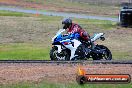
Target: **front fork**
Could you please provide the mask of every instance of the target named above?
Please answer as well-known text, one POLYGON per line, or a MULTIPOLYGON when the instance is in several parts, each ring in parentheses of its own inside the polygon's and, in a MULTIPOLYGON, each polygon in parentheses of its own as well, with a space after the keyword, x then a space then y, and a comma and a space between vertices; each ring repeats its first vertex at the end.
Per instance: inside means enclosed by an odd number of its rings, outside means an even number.
POLYGON ((72 49, 71 52, 70 60, 71 60, 75 57, 75 53, 76 49, 72 49))
POLYGON ((58 49, 58 53, 61 53, 62 50, 61 45, 55 45, 58 49))
MULTIPOLYGON (((76 49, 72 49, 71 51, 70 49, 71 53, 70 60, 71 60, 75 57, 75 53, 76 49)), ((55 45, 58 49, 57 53, 61 53, 62 51, 62 46, 60 45, 55 45)))

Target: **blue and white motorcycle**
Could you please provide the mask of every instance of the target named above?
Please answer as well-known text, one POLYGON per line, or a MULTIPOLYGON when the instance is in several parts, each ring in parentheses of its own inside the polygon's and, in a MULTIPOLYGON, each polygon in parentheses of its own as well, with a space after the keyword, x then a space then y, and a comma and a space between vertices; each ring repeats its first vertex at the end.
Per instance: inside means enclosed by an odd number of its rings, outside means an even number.
POLYGON ((68 35, 62 35, 62 33, 66 30, 64 29, 60 29, 52 39, 52 44, 53 46, 51 50, 50 51, 50 56, 51 60, 86 60, 90 58, 93 58, 93 60, 102 60, 100 59, 110 60, 112 59, 112 55, 110 50, 105 46, 104 45, 100 45, 96 44, 95 46, 94 42, 99 39, 103 41, 105 40, 104 33, 98 33, 94 35, 94 36, 90 38, 91 40, 92 41, 88 43, 84 43, 80 41, 79 40, 80 35, 77 33, 72 34, 68 35))

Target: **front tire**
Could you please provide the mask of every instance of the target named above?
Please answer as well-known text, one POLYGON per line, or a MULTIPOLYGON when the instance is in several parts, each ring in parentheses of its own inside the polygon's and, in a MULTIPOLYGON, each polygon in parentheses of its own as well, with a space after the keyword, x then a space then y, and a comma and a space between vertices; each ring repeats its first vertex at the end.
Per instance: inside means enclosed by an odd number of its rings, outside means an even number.
POLYGON ((70 60, 70 56, 67 49, 66 50, 62 50, 62 52, 58 53, 58 48, 55 46, 51 48, 53 49, 50 50, 50 59, 53 60, 70 60))

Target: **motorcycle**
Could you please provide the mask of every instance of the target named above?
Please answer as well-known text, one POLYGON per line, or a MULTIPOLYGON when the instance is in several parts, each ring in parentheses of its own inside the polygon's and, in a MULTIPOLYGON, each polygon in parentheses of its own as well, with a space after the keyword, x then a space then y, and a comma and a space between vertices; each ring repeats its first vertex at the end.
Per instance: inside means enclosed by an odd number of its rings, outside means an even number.
POLYGON ((62 33, 66 30, 64 29, 60 29, 52 39, 52 44, 53 46, 51 50, 50 51, 50 56, 51 60, 86 60, 90 58, 92 58, 94 60, 102 60, 100 59, 110 60, 112 59, 112 55, 111 52, 106 46, 102 45, 94 44, 95 41, 99 39, 103 41, 105 40, 104 33, 99 33, 93 34, 95 35, 90 38, 90 42, 88 43, 84 43, 80 41, 79 40, 80 35, 77 33, 72 34, 68 35, 63 35, 62 33))

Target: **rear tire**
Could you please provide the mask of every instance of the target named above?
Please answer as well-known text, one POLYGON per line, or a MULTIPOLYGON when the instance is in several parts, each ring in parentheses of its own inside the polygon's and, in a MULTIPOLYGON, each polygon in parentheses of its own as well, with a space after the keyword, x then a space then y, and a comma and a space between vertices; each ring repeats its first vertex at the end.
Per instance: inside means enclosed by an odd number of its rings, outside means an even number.
POLYGON ((93 55, 93 60, 100 60, 102 59, 105 60, 103 59, 107 60, 111 60, 112 59, 112 55, 111 52, 106 46, 102 45, 96 45, 95 49, 100 50, 101 49, 105 49, 104 53, 102 54, 96 55, 98 54, 93 55))

